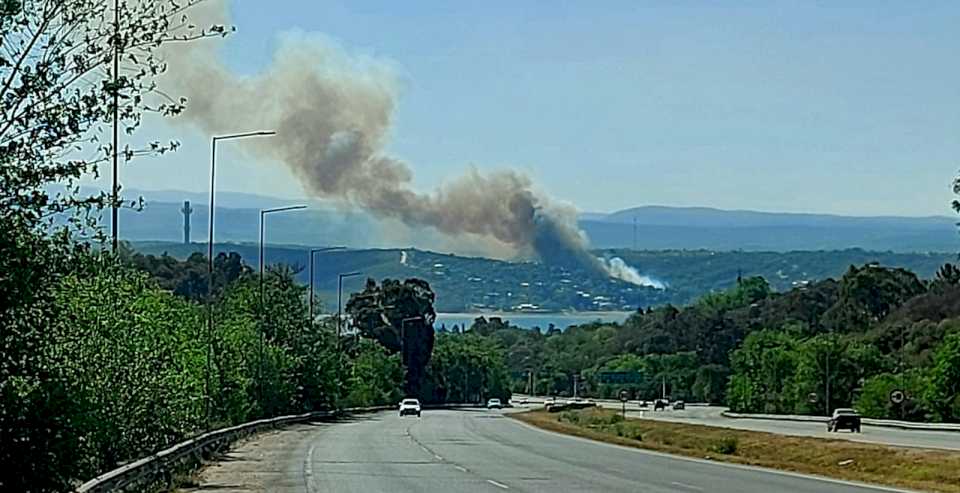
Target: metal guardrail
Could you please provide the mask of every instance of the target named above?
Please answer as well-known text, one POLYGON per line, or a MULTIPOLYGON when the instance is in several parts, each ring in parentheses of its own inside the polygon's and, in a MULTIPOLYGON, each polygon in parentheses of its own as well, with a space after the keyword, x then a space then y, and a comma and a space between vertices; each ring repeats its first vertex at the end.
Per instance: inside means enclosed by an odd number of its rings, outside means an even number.
POLYGON ((206 454, 223 448, 239 438, 265 429, 314 420, 334 417, 343 413, 375 412, 394 408, 394 406, 377 406, 379 407, 345 409, 341 411, 323 411, 258 420, 205 433, 172 446, 164 450, 125 465, 101 475, 81 485, 75 492, 80 493, 94 493, 130 490, 143 491, 153 485, 165 483, 170 486, 176 470, 185 468, 187 464, 199 462, 206 454))
MULTIPOLYGON (((164 484, 171 487, 176 472, 187 469, 188 465, 199 463, 202 458, 214 451, 221 450, 238 439, 265 429, 314 420, 335 417, 340 415, 395 410, 397 406, 378 406, 363 408, 349 408, 336 411, 322 411, 264 419, 254 421, 205 433, 172 446, 164 450, 140 459, 103 474, 83 484, 77 489, 75 493, 94 493, 124 491, 146 491, 153 485, 164 484)), ((479 404, 446 404, 442 405, 426 405, 423 409, 456 408, 475 407, 479 404)))
MULTIPOLYGON (((868 418, 862 418, 861 420, 864 425, 910 430, 927 431, 941 431, 960 432, 960 424, 950 423, 922 423, 893 420, 888 420, 868 418)), ((793 415, 757 414, 734 413, 727 411, 723 411, 722 416, 733 419, 757 419, 802 422, 812 422, 827 423, 830 418, 823 416, 793 415)))

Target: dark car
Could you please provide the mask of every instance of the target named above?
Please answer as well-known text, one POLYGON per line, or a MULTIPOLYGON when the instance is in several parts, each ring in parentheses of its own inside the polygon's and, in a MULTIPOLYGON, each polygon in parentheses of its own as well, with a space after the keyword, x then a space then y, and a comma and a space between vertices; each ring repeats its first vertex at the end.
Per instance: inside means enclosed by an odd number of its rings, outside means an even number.
POLYGON ((674 410, 684 410, 685 408, 685 402, 681 400, 679 400, 674 402, 673 407, 674 410))
POLYGON ((828 424, 827 431, 830 432, 837 432, 841 429, 845 429, 859 433, 861 430, 861 418, 859 414, 856 410, 848 408, 840 408, 835 410, 828 424))

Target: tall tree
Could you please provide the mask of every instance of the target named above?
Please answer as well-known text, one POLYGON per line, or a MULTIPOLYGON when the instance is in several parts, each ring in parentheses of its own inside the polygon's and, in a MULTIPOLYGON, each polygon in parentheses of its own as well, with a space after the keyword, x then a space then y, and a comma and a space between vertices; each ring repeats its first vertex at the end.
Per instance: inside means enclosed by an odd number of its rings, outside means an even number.
POLYGON ((432 354, 435 338, 433 324, 436 318, 434 307, 435 295, 427 282, 419 279, 408 279, 402 282, 387 278, 379 285, 369 278, 363 292, 352 294, 346 306, 346 312, 350 315, 353 326, 365 337, 374 339, 392 353, 401 353, 401 360, 407 370, 405 390, 412 395, 419 395, 426 368, 432 354))

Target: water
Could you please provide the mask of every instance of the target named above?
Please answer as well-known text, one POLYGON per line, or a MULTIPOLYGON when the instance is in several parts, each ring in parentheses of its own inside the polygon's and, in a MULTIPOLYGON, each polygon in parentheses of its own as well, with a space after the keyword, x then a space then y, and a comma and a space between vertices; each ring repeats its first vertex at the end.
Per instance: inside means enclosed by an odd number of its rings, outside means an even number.
POLYGON ((437 329, 443 324, 449 329, 454 325, 470 327, 477 317, 483 316, 489 319, 493 317, 499 317, 513 325, 528 329, 536 327, 546 330, 551 323, 562 330, 572 325, 577 325, 597 321, 622 323, 632 312, 579 312, 577 313, 439 313, 434 325, 437 329))

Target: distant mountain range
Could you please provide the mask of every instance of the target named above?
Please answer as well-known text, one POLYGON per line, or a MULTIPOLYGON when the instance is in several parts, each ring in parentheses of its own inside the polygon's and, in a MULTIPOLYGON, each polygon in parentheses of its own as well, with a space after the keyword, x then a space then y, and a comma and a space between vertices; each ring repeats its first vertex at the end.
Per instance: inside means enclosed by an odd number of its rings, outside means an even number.
MULTIPOLYGON (((587 233, 594 248, 634 248, 646 250, 683 249, 687 250, 748 251, 838 250, 852 248, 876 251, 909 252, 954 252, 960 247, 955 218, 943 216, 919 217, 869 217, 728 210, 694 207, 645 206, 609 213, 583 213, 578 225, 587 233)), ((311 205, 308 211, 272 216, 267 224, 271 243, 338 245, 360 248, 377 247, 416 247, 439 250, 449 242, 441 234, 428 228, 412 231, 378 219, 364 212, 339 209, 328 203, 290 200, 245 193, 223 192, 217 194, 218 205, 216 231, 217 241, 240 242, 257 241, 259 209, 301 203, 311 205)), ((203 241, 206 237, 207 213, 207 194, 176 191, 128 191, 124 195, 145 197, 146 207, 142 212, 124 210, 121 216, 122 237, 127 240, 183 241, 183 217, 180 212, 184 199, 192 202, 192 241, 203 241)))

